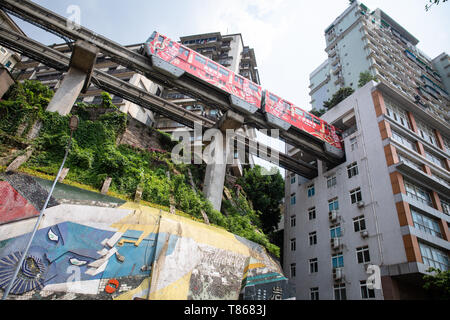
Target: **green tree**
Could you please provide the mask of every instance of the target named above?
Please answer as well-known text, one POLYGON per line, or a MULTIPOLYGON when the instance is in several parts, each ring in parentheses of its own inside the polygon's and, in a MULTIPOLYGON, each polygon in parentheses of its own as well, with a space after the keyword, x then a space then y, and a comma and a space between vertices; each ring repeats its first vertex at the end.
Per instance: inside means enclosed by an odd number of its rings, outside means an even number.
POLYGON ((435 299, 444 300, 450 300, 450 270, 442 271, 438 269, 434 268, 429 268, 426 272, 434 272, 434 274, 426 275, 423 276, 423 280, 425 281, 423 288, 429 293, 431 298, 435 299))
POLYGON ((350 87, 342 87, 344 88, 340 88, 337 92, 333 94, 332 98, 327 101, 324 102, 323 105, 327 110, 329 110, 342 101, 352 94, 353 94, 354 90, 350 87))
POLYGON ((377 77, 372 75, 369 71, 364 71, 366 72, 361 72, 359 76, 358 87, 360 88, 364 86, 367 83, 372 80, 377 81, 378 81, 377 77))
POLYGON ((245 170, 243 177, 239 178, 237 182, 243 189, 252 203, 254 210, 259 211, 260 215, 261 226, 264 233, 270 233, 274 231, 281 218, 280 205, 284 196, 284 181, 280 173, 278 172, 272 175, 262 175, 262 167, 257 165, 253 168, 245 170))
POLYGON ((310 111, 310 113, 318 117, 320 117, 325 113, 326 113, 327 110, 323 108, 319 110, 317 110, 315 109, 310 111))

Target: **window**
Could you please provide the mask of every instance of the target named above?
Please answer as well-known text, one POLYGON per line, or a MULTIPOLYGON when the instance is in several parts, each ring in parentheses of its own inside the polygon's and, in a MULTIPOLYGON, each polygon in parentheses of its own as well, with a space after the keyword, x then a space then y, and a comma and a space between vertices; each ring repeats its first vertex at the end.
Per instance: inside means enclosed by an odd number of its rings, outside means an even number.
POLYGON ((423 262, 425 265, 439 269, 443 271, 448 270, 450 266, 448 257, 447 253, 436 248, 430 246, 423 243, 419 242, 419 246, 423 260, 423 262))
POLYGON ((235 76, 234 81, 239 83, 241 86, 243 84, 244 80, 241 78, 237 76, 235 76))
POLYGON ((361 298, 364 299, 371 299, 375 298, 375 290, 373 289, 369 289, 367 286, 366 280, 362 280, 364 281, 360 281, 361 298))
POLYGON ((419 201, 432 207, 433 205, 432 200, 431 202, 431 197, 428 191, 427 191, 421 187, 417 186, 406 180, 404 180, 405 190, 406 188, 406 194, 411 197, 418 201, 419 201))
POLYGON ((436 137, 433 129, 429 126, 423 122, 417 119, 416 120, 418 131, 421 137, 428 142, 434 145, 435 146, 437 146, 436 137))
POLYGON ((411 129, 411 127, 406 111, 404 110, 391 100, 386 98, 385 97, 385 102, 387 114, 388 116, 399 124, 406 128, 411 129))
POLYGON ((254 91, 257 92, 258 92, 258 87, 250 83, 249 84, 249 88, 254 91))
POLYGON ((309 244, 310 246, 318 244, 317 243, 317 234, 316 232, 313 232, 309 233, 309 244))
POLYGON ((229 76, 229 72, 228 71, 221 68, 220 67, 219 71, 221 74, 227 77, 229 76))
POLYGON ((413 209, 411 209, 412 217, 413 217, 414 227, 420 230, 437 237, 442 238, 443 238, 441 232, 440 228, 439 223, 436 219, 431 218, 413 209))
POLYGON ((296 251, 296 239, 294 238, 290 240, 290 247, 291 251, 296 251))
POLYGON ((295 205, 296 203, 296 198, 295 193, 292 193, 290 199, 291 199, 290 202, 291 205, 295 205))
POLYGON ((392 130, 391 129, 393 141, 394 140, 406 147, 414 151, 417 151, 416 146, 414 142, 401 135, 394 130, 392 130))
POLYGON ((337 196, 336 198, 335 198, 328 200, 329 210, 329 211, 338 210, 339 210, 339 204, 337 196))
POLYGON ((370 262, 370 257, 369 250, 368 246, 366 246, 362 247, 356 248, 357 258, 358 263, 366 263, 370 262))
POLYGON ((269 98, 274 102, 277 103, 278 102, 278 98, 271 94, 269 94, 269 98))
POLYGON ((426 158, 432 162, 440 167, 445 168, 444 164, 442 159, 434 155, 426 150, 425 151, 426 158))
POLYGON ((297 175, 293 174, 292 173, 290 181, 292 185, 293 184, 294 184, 296 180, 296 176, 297 175))
POLYGON ((198 55, 195 55, 195 60, 202 64, 205 64, 206 63, 206 59, 198 55))
POLYGON ((356 188, 356 189, 350 191, 350 195, 351 201, 352 204, 356 203, 360 201, 362 201, 362 196, 360 188, 356 188))
POLYGON ((366 230, 366 225, 364 215, 357 217, 353 219, 354 229, 355 232, 360 232, 358 231, 366 230))
POLYGON ((310 299, 313 300, 319 300, 319 288, 317 287, 313 288, 310 288, 310 299))
POLYGON ((346 289, 345 284, 337 284, 333 286, 334 290, 334 300, 346 300, 346 289))
POLYGON ((336 185, 336 176, 334 175, 327 178, 327 188, 330 188, 336 185))
POLYGON ((340 225, 337 225, 330 227, 330 235, 331 239, 336 238, 338 238, 342 236, 341 230, 341 226, 340 225))
POLYGON ((356 150, 358 147, 357 137, 352 137, 354 138, 350 138, 350 146, 352 151, 356 150))
POLYGON ((441 197, 440 199, 441 205, 444 213, 448 215, 450 215, 450 204, 449 202, 444 200, 441 197))
POLYGON ((182 47, 180 47, 179 50, 178 54, 186 57, 189 55, 189 50, 186 49, 182 47))
POLYGON ((208 67, 216 71, 218 70, 218 66, 212 62, 208 61, 207 64, 208 67))
POLYGON ((348 178, 352 178, 354 176, 358 175, 359 171, 358 170, 357 162, 355 162, 347 166, 347 168, 348 178))
POLYGON ((316 258, 312 258, 314 259, 309 259, 309 267, 310 267, 309 269, 310 273, 317 273, 318 271, 318 259, 316 258))
POLYGON ((292 263, 290 266, 290 274, 291 278, 295 278, 296 276, 296 263, 292 263))
POLYGON ((296 225, 296 215, 292 215, 290 218, 290 225, 291 227, 295 227, 296 225))
POLYGON ((316 212, 315 207, 310 208, 308 210, 308 214, 309 220, 313 220, 316 219, 316 212))
POLYGON ((315 194, 315 189, 314 185, 312 185, 307 188, 307 193, 308 197, 313 197, 315 194))
POLYGON ((339 268, 344 267, 344 263, 343 256, 342 252, 335 254, 332 257, 332 267, 335 268, 339 268))
POLYGON ((12 64, 12 62, 8 60, 5 65, 6 68, 9 68, 12 64))

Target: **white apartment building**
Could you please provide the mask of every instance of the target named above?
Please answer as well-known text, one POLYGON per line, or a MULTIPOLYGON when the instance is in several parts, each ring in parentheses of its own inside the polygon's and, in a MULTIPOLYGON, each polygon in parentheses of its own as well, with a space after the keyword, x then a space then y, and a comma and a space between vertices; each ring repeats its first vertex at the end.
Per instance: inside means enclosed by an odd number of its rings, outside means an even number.
POLYGON ((426 112, 385 83, 371 81, 325 114, 322 118, 346 130, 344 139, 346 155, 346 162, 328 170, 318 160, 319 172, 317 179, 307 180, 292 174, 287 176, 284 245, 284 270, 296 287, 297 299, 396 299, 423 298, 421 277, 430 266, 445 270, 449 268, 450 231, 450 127, 426 112), (368 290, 366 269, 370 263, 381 268, 381 290, 368 290))
POLYGON ((325 31, 327 59, 310 74, 310 88, 311 102, 313 109, 319 110, 323 108, 323 102, 327 100, 342 87, 358 88, 359 74, 368 70, 372 75, 396 88, 430 113, 447 121, 450 120, 448 77, 450 71, 448 67, 443 74, 443 69, 448 63, 448 55, 446 61, 441 59, 445 52, 433 60, 417 48, 418 40, 382 10, 378 8, 372 11, 359 1, 353 1, 350 5, 325 31))
MULTIPOLYGON (((359 1, 355 1, 325 30, 329 58, 310 75, 313 110, 323 108, 323 103, 342 87, 351 87, 356 90, 352 95, 332 108, 322 116, 324 120, 342 129, 345 147, 345 162, 330 169, 317 159, 318 177, 309 180, 294 174, 286 174, 285 199, 283 265, 284 271, 296 288, 297 299, 314 300, 375 299, 380 300, 426 298, 422 278, 428 267, 449 270, 450 231, 450 130, 448 113, 449 107, 447 80, 449 76, 448 55, 444 53, 432 60, 416 48, 417 40, 380 9, 371 11, 359 1), (367 287, 369 275, 366 270, 371 264, 380 267, 381 288, 372 290, 367 287), (380 82, 371 81, 358 89, 359 73, 369 70, 380 82)), ((288 145, 286 153, 295 156, 302 153, 288 145)))

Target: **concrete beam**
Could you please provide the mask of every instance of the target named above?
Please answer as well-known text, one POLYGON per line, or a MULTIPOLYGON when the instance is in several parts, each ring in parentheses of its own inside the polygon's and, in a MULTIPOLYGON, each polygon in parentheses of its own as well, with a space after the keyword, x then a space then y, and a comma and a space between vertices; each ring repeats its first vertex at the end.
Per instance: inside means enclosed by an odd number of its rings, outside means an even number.
POLYGON ((92 73, 96 59, 97 54, 99 50, 94 46, 84 41, 78 40, 75 45, 70 60, 69 69, 62 82, 48 106, 46 111, 57 112, 62 116, 69 114, 76 100, 81 92, 85 92, 89 86, 92 73))
POLYGON ((14 80, 11 75, 9 71, 5 68, 0 65, 0 100, 3 96, 14 83, 14 80))
POLYGON ((214 141, 214 156, 211 162, 207 164, 204 182, 204 186, 203 191, 206 197, 212 204, 214 209, 220 211, 221 207, 222 197, 226 173, 227 161, 230 155, 230 147, 233 145, 227 139, 226 130, 229 129, 235 130, 242 126, 244 119, 243 117, 231 111, 227 111, 221 119, 215 124, 215 129, 219 129, 222 133, 221 137, 216 136, 215 139, 221 138, 223 141, 214 141))

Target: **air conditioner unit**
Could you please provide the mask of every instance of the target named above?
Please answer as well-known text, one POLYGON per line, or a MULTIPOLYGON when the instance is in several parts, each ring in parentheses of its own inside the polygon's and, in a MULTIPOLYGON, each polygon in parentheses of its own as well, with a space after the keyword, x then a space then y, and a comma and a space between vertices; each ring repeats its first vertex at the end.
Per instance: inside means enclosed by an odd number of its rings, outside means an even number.
POLYGON ((333 210, 329 212, 329 220, 333 222, 337 220, 338 214, 337 216, 337 211, 335 210, 333 210))
POLYGON ((367 230, 364 230, 360 232, 361 237, 363 238, 367 238, 369 235, 367 230))
POLYGON ((363 208, 365 205, 364 201, 358 201, 357 204, 358 209, 359 208, 363 208))
POLYGON ((343 269, 341 268, 334 268, 333 271, 333 278, 336 282, 337 281, 343 280, 344 276, 343 269))
POLYGON ((332 238, 331 241, 331 248, 334 249, 339 249, 341 246, 341 239, 339 238, 332 238))

